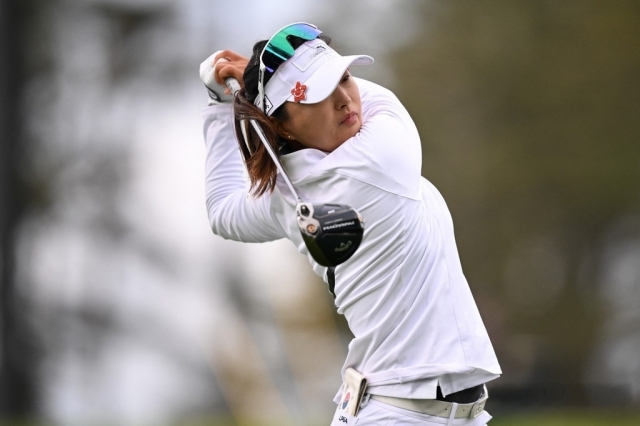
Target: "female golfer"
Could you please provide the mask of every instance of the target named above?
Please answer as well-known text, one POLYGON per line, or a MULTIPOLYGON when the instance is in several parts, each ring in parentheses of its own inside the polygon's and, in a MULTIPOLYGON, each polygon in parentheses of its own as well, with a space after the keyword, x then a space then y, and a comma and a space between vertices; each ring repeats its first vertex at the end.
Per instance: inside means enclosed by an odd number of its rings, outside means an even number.
POLYGON ((228 50, 215 53, 201 65, 201 76, 210 93, 210 105, 203 110, 206 147, 206 203, 213 232, 225 238, 247 242, 264 242, 288 237, 308 259, 316 273, 333 283, 337 311, 345 316, 353 335, 342 372, 343 384, 335 399, 338 406, 331 425, 484 425, 491 417, 483 408, 488 395, 485 384, 502 373, 461 267, 450 214, 441 194, 421 174, 421 142, 415 126, 407 111, 390 91, 375 84, 352 76, 350 66, 373 63, 369 56, 341 56, 328 46, 328 41, 314 25, 296 22, 278 31, 270 40, 256 43, 250 60, 228 50), (242 124, 255 119, 279 158, 300 197, 314 203, 348 204, 360 213, 365 224, 361 246, 350 259, 329 271, 309 255, 296 222, 296 199, 282 178, 254 128, 242 124), (242 87, 234 99, 222 83, 228 78, 236 78, 242 87), (250 182, 245 180, 245 166, 250 182))

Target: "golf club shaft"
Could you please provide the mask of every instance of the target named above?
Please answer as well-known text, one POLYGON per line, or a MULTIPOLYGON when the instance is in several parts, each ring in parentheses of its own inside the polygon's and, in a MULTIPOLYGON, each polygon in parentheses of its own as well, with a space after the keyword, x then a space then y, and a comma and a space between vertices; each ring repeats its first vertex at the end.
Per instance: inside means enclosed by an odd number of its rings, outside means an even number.
MULTIPOLYGON (((290 190, 296 199, 298 203, 302 201, 294 187, 278 157, 267 140, 259 124, 254 120, 250 118, 250 122, 276 166, 290 190)), ((225 83, 235 96, 240 89, 240 86, 237 80, 233 78, 226 78, 225 83)), ((248 148, 248 142, 243 130, 243 136, 248 148)), ((241 123, 241 128, 244 130, 245 123, 241 123)))
POLYGON ((266 139, 262 130, 258 123, 252 119, 249 121, 254 128, 266 149, 273 160, 290 190, 298 202, 302 201, 297 193, 284 168, 276 154, 266 139))

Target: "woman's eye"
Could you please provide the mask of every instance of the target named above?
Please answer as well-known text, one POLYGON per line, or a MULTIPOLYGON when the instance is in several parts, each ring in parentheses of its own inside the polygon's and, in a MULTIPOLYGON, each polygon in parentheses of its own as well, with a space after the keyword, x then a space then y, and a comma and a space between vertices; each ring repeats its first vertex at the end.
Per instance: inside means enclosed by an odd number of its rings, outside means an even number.
POLYGON ((345 74, 342 79, 342 83, 343 83, 347 82, 350 78, 350 74, 345 74))

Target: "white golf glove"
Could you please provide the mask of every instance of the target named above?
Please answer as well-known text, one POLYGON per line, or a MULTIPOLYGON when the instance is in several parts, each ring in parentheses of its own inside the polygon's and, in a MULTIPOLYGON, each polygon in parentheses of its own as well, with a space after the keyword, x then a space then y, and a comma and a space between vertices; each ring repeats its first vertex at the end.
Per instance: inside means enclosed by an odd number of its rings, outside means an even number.
POLYGON ((216 62, 229 61, 225 58, 219 58, 215 61, 216 56, 222 51, 218 51, 211 55, 211 56, 201 63, 200 68, 200 77, 207 89, 209 94, 209 101, 208 105, 212 105, 222 103, 232 103, 234 98, 233 94, 226 94, 225 92, 226 86, 217 83, 214 77, 215 68, 216 62))

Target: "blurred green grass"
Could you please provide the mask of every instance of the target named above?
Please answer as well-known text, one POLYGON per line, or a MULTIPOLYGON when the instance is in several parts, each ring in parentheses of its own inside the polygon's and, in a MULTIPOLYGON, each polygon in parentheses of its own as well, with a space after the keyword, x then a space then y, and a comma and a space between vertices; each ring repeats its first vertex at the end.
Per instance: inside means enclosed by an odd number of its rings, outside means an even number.
POLYGON ((489 426, 599 426, 608 426, 612 425, 621 426, 636 426, 640 425, 640 412, 629 412, 628 410, 618 411, 607 411, 587 409, 582 411, 557 411, 541 412, 521 413, 497 416, 489 422, 489 426))

